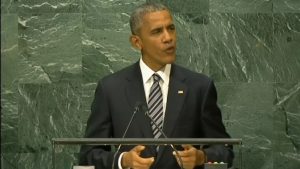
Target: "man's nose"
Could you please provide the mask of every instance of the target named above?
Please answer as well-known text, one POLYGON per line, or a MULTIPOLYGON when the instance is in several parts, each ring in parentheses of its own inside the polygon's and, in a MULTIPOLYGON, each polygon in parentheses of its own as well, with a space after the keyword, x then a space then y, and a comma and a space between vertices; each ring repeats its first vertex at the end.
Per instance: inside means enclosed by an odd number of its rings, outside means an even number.
POLYGON ((163 42, 165 43, 169 43, 173 41, 173 37, 172 33, 166 30, 165 29, 163 36, 163 42))

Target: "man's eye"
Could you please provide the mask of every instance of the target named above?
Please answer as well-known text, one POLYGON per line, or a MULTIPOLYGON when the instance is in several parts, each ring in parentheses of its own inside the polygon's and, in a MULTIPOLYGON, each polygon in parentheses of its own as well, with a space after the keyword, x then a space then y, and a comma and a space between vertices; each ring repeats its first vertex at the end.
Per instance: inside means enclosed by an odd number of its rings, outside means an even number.
POLYGON ((172 26, 170 26, 169 29, 171 30, 175 30, 176 29, 174 25, 172 26))
POLYGON ((158 34, 162 31, 160 30, 156 30, 152 31, 152 34, 158 34))

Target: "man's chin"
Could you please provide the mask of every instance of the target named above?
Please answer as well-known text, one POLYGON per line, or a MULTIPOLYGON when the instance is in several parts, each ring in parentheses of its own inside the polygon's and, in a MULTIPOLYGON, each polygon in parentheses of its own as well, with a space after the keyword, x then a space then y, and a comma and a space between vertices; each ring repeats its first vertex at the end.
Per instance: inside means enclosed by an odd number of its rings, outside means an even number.
POLYGON ((172 56, 167 56, 165 62, 167 64, 171 64, 175 62, 176 58, 173 54, 172 56))

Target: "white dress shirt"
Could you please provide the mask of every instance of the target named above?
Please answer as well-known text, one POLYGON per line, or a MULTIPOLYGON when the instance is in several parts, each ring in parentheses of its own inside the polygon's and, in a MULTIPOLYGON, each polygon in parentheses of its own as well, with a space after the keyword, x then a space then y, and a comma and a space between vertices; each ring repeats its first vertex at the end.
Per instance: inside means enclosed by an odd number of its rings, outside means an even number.
POLYGON ((161 78, 160 82, 160 86, 162 91, 163 99, 163 118, 165 113, 166 107, 167 99, 169 84, 171 65, 172 64, 168 64, 160 70, 156 72, 155 72, 145 64, 141 58, 140 60, 140 65, 143 81, 144 88, 146 100, 148 104, 150 90, 153 83, 153 80, 152 75, 155 73, 157 73, 161 78))

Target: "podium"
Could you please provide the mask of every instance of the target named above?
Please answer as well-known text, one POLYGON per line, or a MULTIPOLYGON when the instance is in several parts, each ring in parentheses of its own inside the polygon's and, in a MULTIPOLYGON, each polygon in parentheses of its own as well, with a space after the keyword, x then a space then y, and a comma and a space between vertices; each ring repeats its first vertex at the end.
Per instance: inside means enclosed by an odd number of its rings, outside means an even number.
POLYGON ((234 149, 235 157, 232 168, 237 169, 242 169, 242 153, 241 149, 242 143, 242 139, 238 138, 161 138, 157 139, 151 138, 52 138, 52 169, 73 169, 73 166, 77 166, 77 157, 81 145, 108 145, 113 147, 111 151, 115 151, 114 146, 122 144, 123 145, 171 145, 169 144, 178 145, 186 144, 197 145, 232 145, 234 149))

